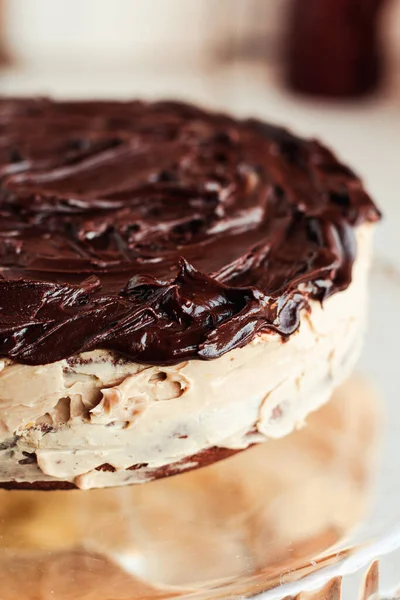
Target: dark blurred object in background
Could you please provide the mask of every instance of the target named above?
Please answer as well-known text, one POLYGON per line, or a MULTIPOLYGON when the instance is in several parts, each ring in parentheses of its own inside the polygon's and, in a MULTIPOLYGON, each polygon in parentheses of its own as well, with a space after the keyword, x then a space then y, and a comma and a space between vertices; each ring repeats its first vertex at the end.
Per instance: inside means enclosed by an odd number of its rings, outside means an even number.
POLYGON ((379 26, 383 6, 387 0, 293 0, 290 8, 287 49, 288 84, 292 89, 307 94, 330 97, 357 97, 374 91, 382 79, 384 71, 384 58, 379 26))

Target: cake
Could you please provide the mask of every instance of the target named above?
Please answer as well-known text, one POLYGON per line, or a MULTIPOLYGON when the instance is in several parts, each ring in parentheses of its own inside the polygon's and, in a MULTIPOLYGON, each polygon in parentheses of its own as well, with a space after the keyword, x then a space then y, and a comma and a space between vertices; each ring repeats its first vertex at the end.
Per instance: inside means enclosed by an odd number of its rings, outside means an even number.
POLYGON ((252 119, 241 120, 177 102, 58 102, 47 99, 5 99, 0 100, 0 485, 4 487, 87 488, 139 483, 205 465, 268 439, 282 437, 301 426, 308 414, 324 404, 338 385, 349 375, 360 352, 366 318, 367 280, 373 227, 380 215, 357 175, 317 140, 300 138, 283 128, 252 119))

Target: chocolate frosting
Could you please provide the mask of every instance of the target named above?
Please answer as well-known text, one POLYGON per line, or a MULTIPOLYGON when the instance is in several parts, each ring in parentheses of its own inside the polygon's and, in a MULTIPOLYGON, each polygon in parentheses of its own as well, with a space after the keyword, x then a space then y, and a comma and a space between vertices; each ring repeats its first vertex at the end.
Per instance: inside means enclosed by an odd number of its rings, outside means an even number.
POLYGON ((0 355, 27 364, 45 364, 96 348, 109 349, 141 363, 169 364, 188 359, 212 359, 246 344, 261 332, 279 332, 284 339, 298 329, 300 311, 308 307, 309 298, 321 300, 349 286, 356 250, 355 227, 367 221, 376 221, 380 215, 356 175, 316 140, 301 139, 286 130, 252 119, 239 121, 225 115, 206 112, 194 106, 170 102, 55 102, 45 99, 1 99, 0 104, 0 355))

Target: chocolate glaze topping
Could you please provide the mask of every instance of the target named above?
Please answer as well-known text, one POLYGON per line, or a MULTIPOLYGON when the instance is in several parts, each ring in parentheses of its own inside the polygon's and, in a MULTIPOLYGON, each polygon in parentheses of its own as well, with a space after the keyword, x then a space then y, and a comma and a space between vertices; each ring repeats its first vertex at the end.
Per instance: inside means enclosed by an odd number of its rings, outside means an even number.
POLYGON ((4 99, 0 101, 0 355, 26 364, 44 364, 95 348, 107 348, 144 364, 170 364, 186 359, 212 359, 247 343, 260 332, 279 332, 285 339, 299 328, 299 314, 310 298, 320 300, 349 286, 355 253, 355 225, 379 219, 379 213, 353 172, 317 141, 298 138, 284 129, 251 119, 240 121, 180 103, 54 102, 46 99, 24 100, 4 99))

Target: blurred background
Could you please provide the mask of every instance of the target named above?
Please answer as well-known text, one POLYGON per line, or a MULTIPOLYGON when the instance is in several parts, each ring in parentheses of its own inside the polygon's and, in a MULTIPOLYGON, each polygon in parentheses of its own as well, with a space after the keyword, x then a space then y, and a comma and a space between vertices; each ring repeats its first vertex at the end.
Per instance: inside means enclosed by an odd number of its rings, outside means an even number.
POLYGON ((389 215, 378 235, 379 260, 400 261, 397 230, 400 223, 400 204, 397 198, 397 179, 400 151, 400 0, 0 0, 0 93, 8 95, 49 94, 60 97, 172 97, 186 99, 241 115, 254 115, 286 124, 307 135, 322 137, 358 170, 385 213, 389 215))
POLYGON ((390 62, 394 71, 400 60, 400 0, 90 0, 0 0, 0 32, 2 63, 14 67, 2 84, 11 90, 26 86, 49 88, 72 94, 85 93, 95 89, 110 94, 126 93, 129 86, 135 87, 134 79, 153 74, 163 79, 187 71, 195 72, 200 78, 213 70, 246 64, 262 66, 265 75, 274 73, 302 91, 334 96, 355 96, 372 90, 383 73, 383 58, 390 62))

